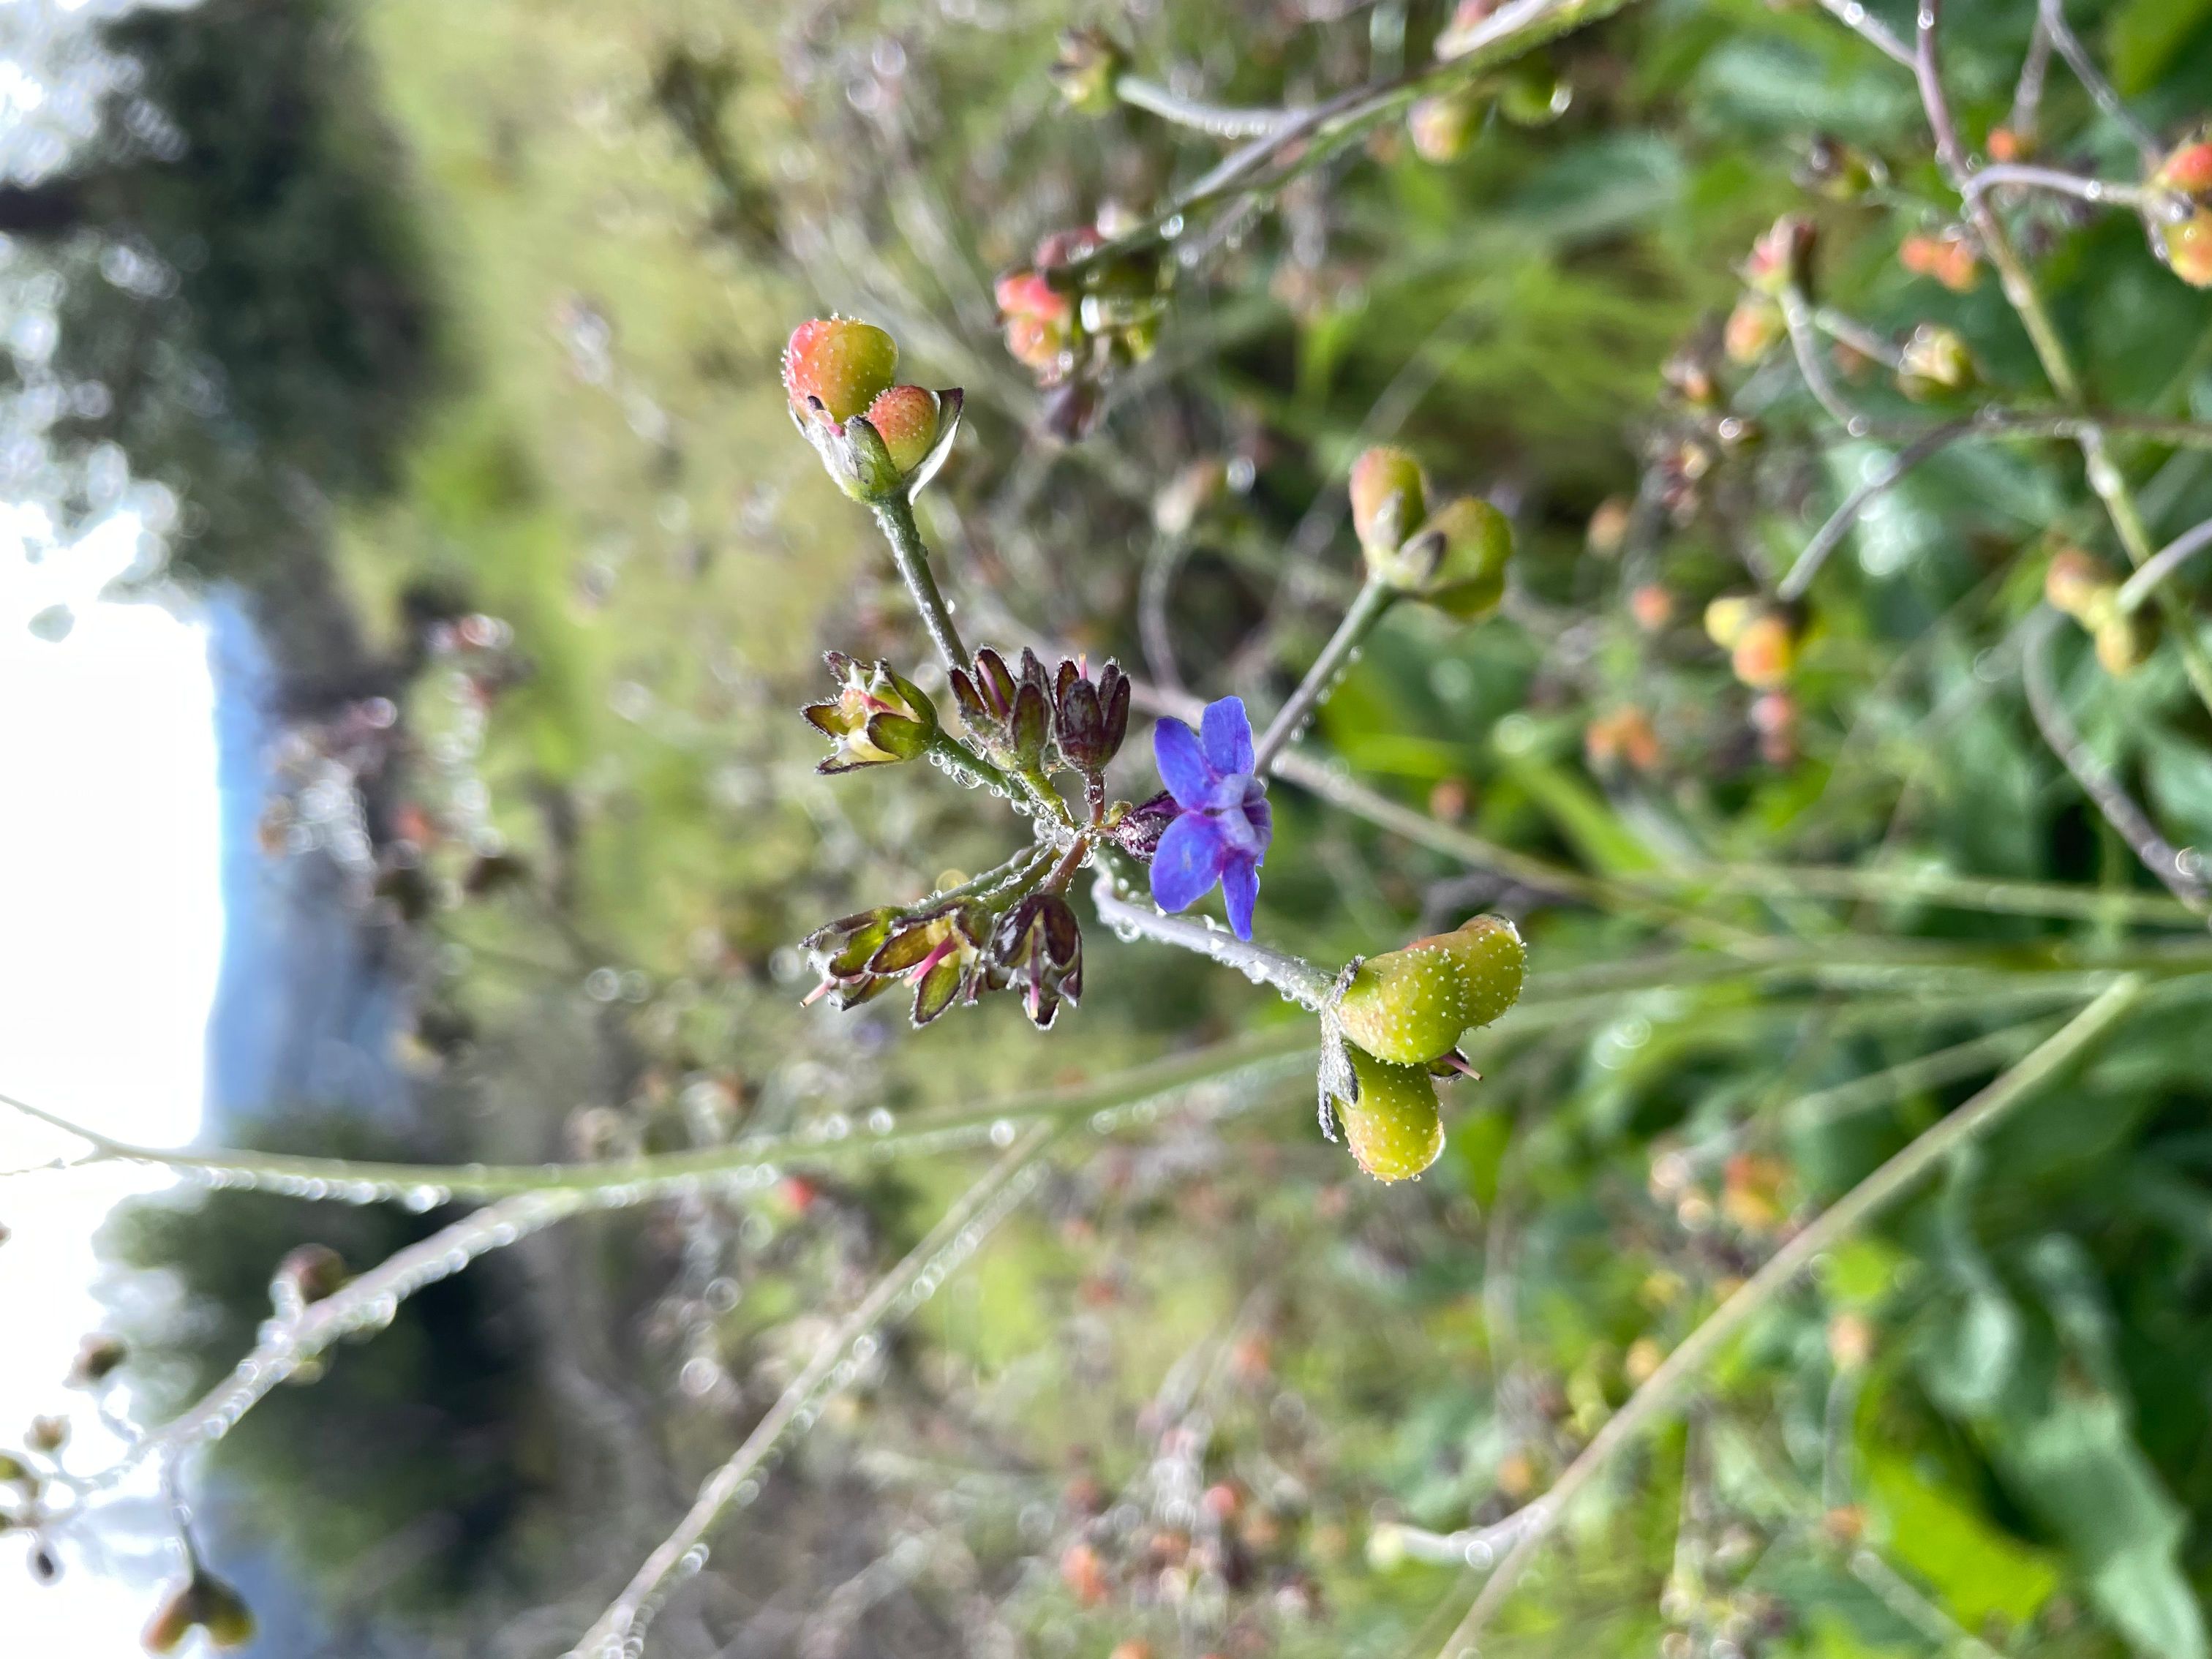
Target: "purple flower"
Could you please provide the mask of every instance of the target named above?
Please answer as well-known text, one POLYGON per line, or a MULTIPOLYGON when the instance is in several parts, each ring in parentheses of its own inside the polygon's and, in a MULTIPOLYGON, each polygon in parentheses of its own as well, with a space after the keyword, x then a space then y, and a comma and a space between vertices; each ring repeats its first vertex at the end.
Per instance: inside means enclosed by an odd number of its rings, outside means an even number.
POLYGON ((1153 899, 1166 911, 1183 911, 1220 883, 1231 925, 1238 939, 1249 940, 1259 874, 1272 835, 1272 816, 1262 781, 1253 774, 1255 746, 1243 700, 1231 696, 1206 706, 1197 733, 1178 719, 1161 719, 1153 729, 1156 764, 1174 802, 1176 815, 1161 836, 1150 866, 1153 899))

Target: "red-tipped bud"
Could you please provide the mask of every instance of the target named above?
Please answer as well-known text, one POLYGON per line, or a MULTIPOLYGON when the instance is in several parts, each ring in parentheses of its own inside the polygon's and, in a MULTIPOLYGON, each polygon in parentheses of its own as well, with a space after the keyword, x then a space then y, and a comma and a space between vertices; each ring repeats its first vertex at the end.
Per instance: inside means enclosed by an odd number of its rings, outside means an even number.
POLYGON ((2194 197, 2212 192, 2212 138, 2201 133, 2171 150, 2152 177, 2151 184, 2194 197))
POLYGON ((927 457, 936 444, 940 428, 940 400, 936 392, 914 385, 896 385, 883 392, 866 407, 866 418, 882 440, 895 465, 902 474, 911 472, 927 457))
POLYGON ((1786 329, 1782 307, 1762 292, 1749 292, 1741 296, 1727 319, 1723 332, 1723 348, 1729 361, 1746 367, 1759 362, 1779 341, 1786 329))
POLYGON ((1362 547, 1370 550, 1392 551, 1422 526, 1426 512, 1425 480, 1419 465, 1406 451, 1381 445, 1364 451, 1354 462, 1349 481, 1353 524, 1362 547))
POLYGON ((1783 216, 1756 241, 1741 272, 1747 286, 1768 295, 1779 295, 1785 288, 1808 286, 1809 264, 1815 233, 1811 221, 1795 214, 1783 216))
POLYGON ((1977 284, 1980 261, 1972 242, 1955 231, 1942 234, 1917 234, 1905 238, 1899 247, 1899 264, 1911 274, 1936 280, 1954 292, 1966 293, 1977 284))
POLYGON ((878 327, 854 319, 835 318, 808 320, 793 331, 783 356, 783 381, 794 409, 805 415, 811 398, 823 404, 831 420, 841 422, 864 411, 893 381, 899 352, 890 336, 878 327))

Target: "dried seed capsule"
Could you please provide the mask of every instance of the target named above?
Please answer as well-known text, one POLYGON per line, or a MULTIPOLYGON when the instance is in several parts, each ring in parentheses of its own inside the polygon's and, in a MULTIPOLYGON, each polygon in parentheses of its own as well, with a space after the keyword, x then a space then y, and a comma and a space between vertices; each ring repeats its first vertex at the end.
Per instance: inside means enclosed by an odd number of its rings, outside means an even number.
POLYGON ((1393 1182, 1417 1176, 1432 1164, 1445 1144, 1433 1081, 1420 1066, 1391 1064, 1354 1047, 1349 1054, 1361 1094, 1357 1103, 1336 1103, 1347 1143, 1361 1169, 1380 1182, 1393 1182))

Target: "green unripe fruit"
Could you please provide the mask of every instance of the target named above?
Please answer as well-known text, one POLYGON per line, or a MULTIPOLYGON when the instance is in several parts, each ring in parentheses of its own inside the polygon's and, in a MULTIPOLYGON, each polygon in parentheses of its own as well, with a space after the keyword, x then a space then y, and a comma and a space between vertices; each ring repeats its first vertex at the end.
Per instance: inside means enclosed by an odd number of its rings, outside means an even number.
POLYGON ((1357 1104, 1337 1101, 1337 1110, 1350 1148, 1361 1168, 1377 1181, 1394 1182, 1418 1176, 1435 1162, 1445 1142, 1433 1082, 1426 1072, 1418 1066, 1391 1064, 1354 1047, 1348 1051, 1361 1096, 1357 1104))
POLYGON ((1475 621, 1492 613, 1503 600, 1506 565, 1512 550, 1512 532, 1506 517, 1487 501, 1462 495, 1451 501, 1431 519, 1424 533, 1439 538, 1442 544, 1433 572, 1416 593, 1421 600, 1462 622, 1475 621))
POLYGON ((1449 933, 1428 938, 1364 962, 1336 1006, 1336 1015, 1349 1042, 1372 1055, 1401 1065, 1423 1067, 1452 1052, 1464 1030, 1492 1022, 1510 1008, 1520 995, 1525 970, 1525 948, 1512 923, 1493 916, 1480 916, 1449 933))

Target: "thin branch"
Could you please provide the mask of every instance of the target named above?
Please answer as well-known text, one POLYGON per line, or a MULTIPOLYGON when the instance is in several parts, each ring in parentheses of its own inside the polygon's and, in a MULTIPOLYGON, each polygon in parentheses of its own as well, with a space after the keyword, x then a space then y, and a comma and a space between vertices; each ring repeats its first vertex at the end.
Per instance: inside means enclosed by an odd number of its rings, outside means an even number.
POLYGON ((110 1487, 150 1457, 168 1461, 221 1437, 268 1394, 341 1339, 380 1329, 392 1322, 399 1304, 427 1286, 457 1273, 479 1256, 506 1247, 586 1207, 584 1194, 571 1192, 521 1194, 486 1206, 399 1250, 325 1297, 264 1322, 258 1340, 224 1381, 175 1418, 131 1443, 123 1457, 87 1481, 88 1490, 110 1487))
POLYGON ((2064 17, 2063 0, 2041 0, 2038 21, 2063 58, 2103 113, 2123 129, 2149 166, 2155 165, 2161 154, 2155 136, 2128 108, 2111 83, 2106 79, 2064 17))
POLYGON ((2189 559, 2212 544, 2212 520, 2206 520, 2179 536, 2141 566, 2119 589, 2116 600, 2123 612, 2135 610, 2189 559))
POLYGON ((1366 638, 1390 609, 1398 594, 1388 585, 1370 576, 1364 584, 1334 632, 1297 686, 1267 727, 1255 745, 1255 771, 1264 771, 1317 709, 1366 638))
POLYGON ((2171 897, 2147 892, 2115 891, 2091 886, 1966 875, 1933 868, 1746 864, 1685 867, 1668 872, 1666 880, 1674 886, 1709 885, 1716 890, 1783 897, 1831 898, 1889 904, 1922 903, 1993 915, 2014 915, 2154 926, 2193 925, 2193 914, 2171 897))
POLYGON ((2046 19, 2039 9, 2006 124, 2008 130, 2022 142, 2033 139, 2038 125, 2040 105, 2052 51, 2052 42, 2046 19))
POLYGON ((785 1163, 874 1162, 996 1145, 1030 1122, 1088 1123, 1103 1133, 1194 1087, 1240 1076, 1255 1079, 1304 1066, 1313 1048, 1310 1035, 1287 1027, 1220 1043, 1070 1087, 1007 1096, 972 1110, 888 1127, 887 1118, 856 1126, 842 1115, 781 1133, 747 1136, 723 1146, 634 1158, 570 1164, 428 1165, 369 1162, 228 1150, 165 1149, 120 1141, 15 1097, 0 1093, 0 1103, 85 1142, 94 1150, 85 1162, 118 1162, 163 1168, 222 1187, 242 1187, 306 1199, 397 1203, 423 1210, 459 1197, 498 1198, 538 1194, 568 1194, 591 1210, 627 1207, 672 1196, 757 1189, 774 1184, 785 1163))
POLYGON ((1776 1301, 1808 1267, 1907 1194, 1925 1175, 1994 1126, 2022 1100, 2031 1097, 2110 1030, 2142 994, 2142 981, 2130 976, 2115 984, 2022 1060, 1886 1162, 1790 1239, 1680 1344, 1597 1433, 1545 1495, 1524 1509, 1535 1512, 1527 1529, 1500 1563, 1443 1649, 1448 1656, 1468 1653, 1576 1499, 1620 1452, 1671 1412, 1679 1397, 1753 1317, 1776 1301))
POLYGON ((1875 433, 1875 423, 1845 398, 1832 380, 1821 356, 1813 309, 1802 291, 1793 285, 1784 289, 1779 299, 1793 354, 1808 387, 1822 409, 1853 438, 1864 438, 1875 433))
POLYGON ((622 1592, 571 1650, 568 1659, 620 1659, 640 1651, 646 1627, 675 1580, 696 1573, 706 1563, 708 1538, 731 1510, 758 1494, 758 1476, 788 1433, 810 1427, 826 1401, 849 1385, 875 1349, 877 1330, 902 1318, 936 1288, 1033 1189, 1042 1171, 1037 1161, 1060 1131, 1051 1124, 1036 1125, 957 1201, 905 1258, 882 1278, 817 1350, 737 1450, 706 1482, 678 1527, 647 1557, 622 1592))
POLYGON ((1811 316, 1814 326, 1853 350, 1894 371, 1904 367, 1903 353, 1893 342, 1832 307, 1821 306, 1814 307, 1811 316))
POLYGON ((2125 841, 2144 867, 2184 904, 2199 916, 2212 915, 2212 890, 2087 747, 2065 710, 2049 664, 2049 648, 2058 616, 2046 606, 2039 611, 2024 637, 2022 657, 2023 684, 2031 713, 2043 739, 2112 828, 2125 841))
POLYGON ((1931 428, 1898 451, 1873 475, 1847 495, 1813 537, 1777 588, 1778 598, 1791 602, 1802 598, 1829 556, 1842 544, 1868 506, 1899 483, 1913 469, 1951 443, 1975 431, 1979 422, 1970 417, 1931 428))
POLYGON ((1913 64, 1913 53, 1887 26, 1873 15, 1859 0, 1820 0, 1824 9, 1892 60, 1910 70, 1913 64))
POLYGON ((1167 87, 1141 76, 1125 73, 1115 77, 1113 94, 1121 101, 1176 125, 1224 139, 1267 137, 1297 117, 1299 112, 1278 107, 1239 107, 1218 106, 1181 96, 1167 87))
POLYGON ((1986 191, 2004 186, 2041 189, 2098 204, 2124 207, 2140 211, 2164 211, 2170 202, 2181 202, 2185 211, 2189 204, 2177 193, 2122 181, 2107 180, 2040 166, 2008 163, 1984 166, 1965 179, 1961 193, 1968 202, 1977 201, 1986 191))
POLYGON ((1309 1009, 1319 1012, 1332 988, 1334 976, 1305 959, 1255 943, 1240 940, 1209 920, 1167 915, 1148 902, 1133 901, 1118 893, 1112 876, 1102 871, 1093 888, 1092 899, 1102 920, 1119 933, 1133 933, 1202 955, 1242 972, 1256 983, 1267 982, 1309 1009))

